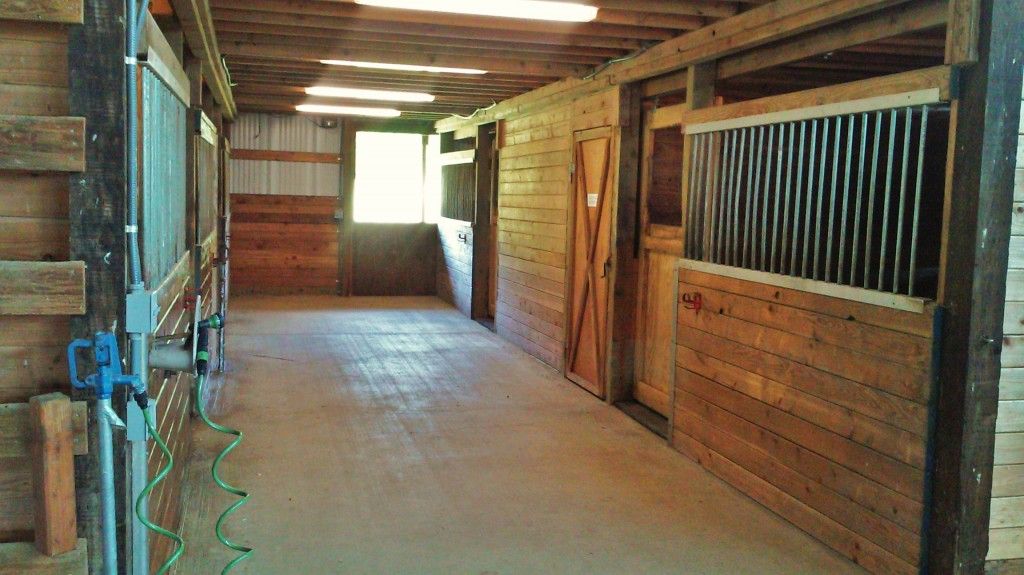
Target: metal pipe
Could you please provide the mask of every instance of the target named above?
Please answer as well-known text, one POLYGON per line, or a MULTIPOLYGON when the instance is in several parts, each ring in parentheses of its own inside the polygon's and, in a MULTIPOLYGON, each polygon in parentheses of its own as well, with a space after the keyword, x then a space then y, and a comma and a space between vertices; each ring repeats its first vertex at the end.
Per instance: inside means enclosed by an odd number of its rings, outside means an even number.
POLYGON ((796 127, 794 123, 790 123, 789 143, 787 157, 787 167, 785 189, 784 204, 782 227, 782 247, 779 256, 779 264, 778 273, 785 273, 785 257, 788 253, 789 229, 790 200, 791 196, 793 173, 793 161, 795 142, 795 131, 796 127))
POLYGON ((883 290, 887 253, 886 253, 892 185, 894 155, 895 153, 895 134, 897 122, 897 110, 892 110, 890 116, 889 142, 887 155, 886 178, 884 197, 883 211, 882 232, 880 239, 880 259, 878 283, 878 291, 883 290))
POLYGON ((742 256, 740 240, 740 215, 742 208, 743 175, 744 159, 744 153, 746 146, 746 131, 745 129, 740 132, 740 144, 737 151, 738 161, 738 166, 736 166, 736 182, 734 188, 733 233, 733 258, 732 265, 737 266, 741 265, 742 256))
POLYGON ((878 166, 880 154, 882 121, 883 121, 883 112, 877 112, 872 159, 871 179, 870 180, 867 223, 865 234, 865 259, 864 268, 863 287, 868 288, 871 281, 870 276, 870 272, 875 204, 877 185, 878 166))
MULTIPOLYGON (((693 225, 695 218, 696 204, 695 197, 698 192, 697 188, 698 174, 697 164, 698 152, 698 146, 700 139, 700 135, 691 138, 691 151, 689 161, 689 184, 687 197, 686 216, 684 223, 686 227, 686 244, 684 253, 688 256, 692 256, 694 248, 695 226, 693 225)), ((653 166, 648 165, 648 169, 653 171, 653 166)), ((648 181, 654 178, 648 174, 648 181)))
POLYGON ((835 143, 833 147, 833 159, 831 179, 831 190, 828 216, 829 216, 827 235, 827 240, 825 264, 825 282, 831 281, 832 257, 836 203, 838 184, 838 171, 842 139, 843 121, 843 117, 839 115, 836 119, 835 143))
MULTIPOLYGON (((755 170, 755 181, 752 189, 754 196, 752 203, 753 207, 752 220, 753 224, 751 234, 752 243, 751 248, 751 269, 759 269, 759 262, 757 246, 758 232, 758 213, 760 205, 760 184, 762 172, 762 160, 764 153, 764 126, 759 126, 758 130, 757 159, 757 166, 755 170)), ((761 234, 765 233, 762 229, 761 234)))
POLYGON ((749 266, 751 230, 750 231, 751 221, 752 192, 751 185, 753 178, 754 153, 755 149, 754 140, 755 136, 753 128, 748 128, 750 136, 749 156, 747 160, 747 169, 746 186, 744 194, 746 201, 744 220, 743 245, 742 249, 741 266, 745 268, 749 266))
MULTIPOLYGON (((771 264, 768 260, 771 254, 767 252, 768 227, 769 193, 772 176, 772 167, 771 156, 767 158, 766 165, 765 186, 764 190, 762 218, 761 253, 761 264, 760 269, 763 271, 770 270, 771 264)), ((769 137, 767 153, 770 154, 774 148, 775 125, 768 126, 769 137)))
POLYGON ((855 116, 851 115, 849 118, 849 124, 847 128, 847 143, 844 186, 840 232, 840 236, 838 256, 838 267, 837 282, 843 284, 845 256, 846 238, 851 181, 852 155, 855 124, 855 116))
POLYGON ((809 155, 808 184, 806 195, 807 199, 806 206, 801 273, 801 277, 808 278, 808 259, 810 244, 811 216, 813 208, 813 191, 815 184, 815 164, 817 156, 817 138, 818 122, 816 119, 812 121, 811 142, 811 147, 809 155))
POLYGON ((849 286, 854 286, 856 282, 856 275, 858 267, 858 261, 860 225, 864 185, 868 123, 868 117, 867 113, 863 113, 861 117, 861 135, 858 172, 858 179, 855 208, 854 233, 852 243, 852 254, 849 286))
POLYGON ((111 398, 100 398, 96 400, 95 411, 95 422, 97 426, 99 455, 99 480, 101 520, 100 525, 103 554, 103 575, 118 575, 118 554, 116 529, 117 523, 116 516, 113 441, 112 427, 114 422, 109 418, 112 411, 111 398))
POLYGON ((904 226, 909 165, 909 157, 911 137, 911 129, 913 118, 913 109, 907 106, 905 114, 905 121, 901 175, 900 194, 898 208, 898 215, 896 223, 896 241, 894 259, 894 266, 893 293, 898 293, 900 281, 900 268, 903 239, 902 231, 904 226))
POLYGON ((779 136, 778 149, 776 155, 776 169, 774 193, 774 203, 772 223, 772 236, 770 254, 770 261, 768 267, 768 272, 775 272, 777 263, 776 258, 778 251, 779 221, 779 215, 782 196, 782 183, 783 161, 786 139, 785 125, 778 125, 779 131, 779 136))
POLYGON ((813 273, 813 279, 817 280, 819 267, 820 256, 822 220, 825 189, 824 191, 827 159, 827 146, 829 138, 830 124, 829 118, 823 119, 823 135, 821 147, 821 153, 817 200, 817 209, 815 231, 813 273))
POLYGON ((798 160, 797 177, 795 192, 794 227, 793 239, 790 257, 790 275, 796 275, 797 254, 800 237, 801 211, 801 205, 803 181, 804 163, 804 155, 806 139, 806 121, 800 121, 800 131, 799 150, 797 156, 798 160))
POLYGON ((911 245, 909 282, 908 295, 914 295, 914 287, 916 272, 918 231, 923 180, 924 158, 929 116, 929 106, 925 105, 922 109, 922 115, 919 140, 918 159, 916 182, 911 245))

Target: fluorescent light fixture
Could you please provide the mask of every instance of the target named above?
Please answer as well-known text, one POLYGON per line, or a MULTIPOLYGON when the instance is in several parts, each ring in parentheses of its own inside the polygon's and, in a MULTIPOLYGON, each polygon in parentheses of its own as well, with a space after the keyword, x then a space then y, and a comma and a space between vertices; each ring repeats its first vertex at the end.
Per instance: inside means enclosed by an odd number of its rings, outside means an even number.
POLYGON ((314 96, 357 99, 408 102, 432 102, 436 99, 433 95, 425 93, 382 90, 361 89, 325 86, 315 86, 304 89, 306 94, 314 96))
POLYGON ((447 73, 477 75, 487 74, 486 70, 444 67, 383 63, 364 62, 341 60, 321 60, 322 64, 334 66, 343 66, 360 68, 418 72, 439 73, 447 73))
POLYGON ((591 22, 597 17, 599 8, 576 3, 544 0, 371 0, 355 0, 357 4, 379 7, 497 17, 569 22, 591 22))
POLYGON ((321 114, 326 115, 348 115, 390 118, 400 117, 401 112, 394 109, 371 108, 357 107, 304 104, 296 106, 296 110, 300 112, 321 114))

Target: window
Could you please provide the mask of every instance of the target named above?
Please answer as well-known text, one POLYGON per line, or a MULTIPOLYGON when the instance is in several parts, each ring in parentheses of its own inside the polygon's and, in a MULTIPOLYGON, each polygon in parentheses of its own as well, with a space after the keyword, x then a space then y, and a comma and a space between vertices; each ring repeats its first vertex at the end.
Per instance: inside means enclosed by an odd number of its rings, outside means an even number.
POLYGON ((353 218, 359 223, 407 223, 436 222, 440 200, 440 186, 439 137, 400 133, 358 132, 356 136, 356 162, 353 218))

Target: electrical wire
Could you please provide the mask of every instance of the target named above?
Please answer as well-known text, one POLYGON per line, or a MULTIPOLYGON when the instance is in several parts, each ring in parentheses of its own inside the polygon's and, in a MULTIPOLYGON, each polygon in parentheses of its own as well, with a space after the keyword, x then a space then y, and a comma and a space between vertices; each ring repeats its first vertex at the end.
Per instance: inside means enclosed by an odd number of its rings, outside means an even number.
POLYGON ((229 484, 220 477, 219 467, 225 457, 241 443, 244 437, 242 432, 214 422, 208 417, 202 398, 207 376, 201 372, 197 378, 195 390, 197 411, 202 421, 210 428, 221 433, 235 437, 233 441, 218 454, 211 467, 211 475, 215 483, 223 490, 240 498, 223 512, 217 520, 215 530, 217 538, 222 544, 240 554, 228 563, 222 571, 222 575, 229 573, 236 565, 253 555, 254 549, 232 542, 223 532, 223 526, 227 519, 241 507, 247 503, 250 497, 248 493, 229 484))
POLYGON ((184 554, 185 544, 182 537, 149 521, 147 511, 144 504, 155 487, 167 477, 173 469, 174 463, 173 455, 156 430, 150 409, 143 409, 143 413, 147 429, 157 446, 167 459, 167 465, 157 473, 154 477, 146 486, 136 501, 135 508, 136 515, 145 527, 155 533, 173 540, 177 545, 176 549, 157 571, 157 575, 164 575, 179 559, 184 554))

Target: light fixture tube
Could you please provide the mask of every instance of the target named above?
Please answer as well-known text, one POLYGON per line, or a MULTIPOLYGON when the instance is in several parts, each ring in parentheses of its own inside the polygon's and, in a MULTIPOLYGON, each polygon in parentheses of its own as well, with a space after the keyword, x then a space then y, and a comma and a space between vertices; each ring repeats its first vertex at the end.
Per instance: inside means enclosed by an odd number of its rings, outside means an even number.
POLYGON ((393 118, 401 116, 400 110, 390 109, 341 106, 317 105, 312 104, 296 105, 296 110, 300 112, 327 115, 347 115, 364 116, 386 118, 393 118))
POLYGON ((589 22, 596 19, 599 8, 576 3, 545 0, 355 0, 357 4, 377 7, 451 13, 482 16, 568 22, 589 22))
POLYGON ((432 102, 436 99, 433 95, 425 93, 384 90, 362 89, 327 86, 315 86, 304 89, 307 95, 324 97, 390 101, 407 102, 432 102))
POLYGON ((365 62, 342 60, 321 60, 320 62, 325 65, 387 70, 416 72, 439 73, 450 73, 457 74, 478 75, 487 74, 487 70, 450 67, 445 67, 414 65, 383 63, 365 62))

